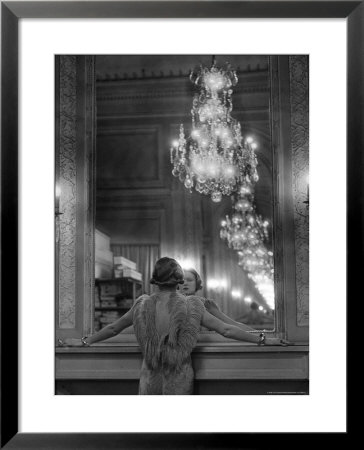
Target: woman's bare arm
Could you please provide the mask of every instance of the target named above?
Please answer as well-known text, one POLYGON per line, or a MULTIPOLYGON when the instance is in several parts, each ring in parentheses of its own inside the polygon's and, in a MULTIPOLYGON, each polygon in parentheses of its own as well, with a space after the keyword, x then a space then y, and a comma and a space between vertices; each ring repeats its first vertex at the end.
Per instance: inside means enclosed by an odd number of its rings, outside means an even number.
POLYGON ((227 338, 256 343, 258 343, 260 339, 258 335, 251 334, 236 326, 231 324, 226 323, 221 320, 206 310, 204 314, 201 322, 203 326, 209 329, 217 332, 223 336, 227 338))
MULTIPOLYGON (((255 335, 251 333, 249 333, 234 325, 228 324, 222 321, 208 312, 206 310, 203 316, 201 324, 205 327, 209 329, 217 332, 223 336, 227 338, 243 341, 255 343, 259 343, 260 339, 259 335, 255 335)), ((278 338, 270 338, 266 337, 265 341, 265 345, 291 345, 288 341, 278 338)))
MULTIPOLYGON (((106 326, 99 331, 92 335, 87 337, 86 342, 90 345, 97 342, 103 341, 110 338, 115 336, 125 329, 133 324, 133 310, 131 309, 117 320, 114 322, 106 326)), ((70 339, 68 338, 63 341, 63 345, 70 346, 81 345, 80 339, 70 339)))
POLYGON ((257 331, 253 328, 247 325, 236 321, 226 315, 222 312, 214 301, 207 299, 205 302, 205 306, 208 312, 222 321, 228 324, 234 325, 235 326, 243 330, 250 331, 257 331))
POLYGON ((131 308, 130 310, 117 320, 114 322, 108 325, 96 333, 88 337, 87 338, 87 343, 91 344, 113 337, 117 335, 126 328, 133 324, 133 312, 131 308))

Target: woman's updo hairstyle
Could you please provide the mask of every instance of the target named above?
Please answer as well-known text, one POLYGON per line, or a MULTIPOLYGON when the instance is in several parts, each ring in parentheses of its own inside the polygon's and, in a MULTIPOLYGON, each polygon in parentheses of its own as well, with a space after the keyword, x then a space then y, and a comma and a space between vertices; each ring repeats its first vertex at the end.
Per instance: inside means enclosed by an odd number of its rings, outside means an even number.
POLYGON ((155 284, 159 286, 173 286, 184 283, 184 273, 182 267, 178 264, 176 260, 168 257, 162 257, 156 262, 150 283, 155 284))
POLYGON ((203 288, 202 280, 199 274, 195 269, 191 268, 187 268, 184 270, 190 272, 194 275, 196 283, 196 291, 198 291, 203 288))

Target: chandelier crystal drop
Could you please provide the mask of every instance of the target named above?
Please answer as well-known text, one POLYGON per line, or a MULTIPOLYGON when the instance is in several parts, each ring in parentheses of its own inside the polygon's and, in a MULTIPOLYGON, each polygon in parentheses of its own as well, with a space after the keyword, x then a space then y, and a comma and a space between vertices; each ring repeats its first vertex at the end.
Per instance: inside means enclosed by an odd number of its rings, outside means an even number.
POLYGON ((183 124, 180 125, 179 139, 172 144, 171 151, 172 174, 177 177, 184 183, 185 187, 191 191, 193 187, 201 194, 210 195, 214 202, 220 202, 223 195, 231 195, 247 177, 252 182, 258 182, 257 161, 254 149, 255 145, 249 138, 243 139, 240 123, 231 117, 232 105, 232 88, 238 81, 236 73, 227 65, 225 69, 217 68, 215 60, 210 68, 201 66, 197 73, 192 72, 190 78, 198 90, 194 96, 191 113, 192 117, 192 128, 190 136, 186 136, 183 124))

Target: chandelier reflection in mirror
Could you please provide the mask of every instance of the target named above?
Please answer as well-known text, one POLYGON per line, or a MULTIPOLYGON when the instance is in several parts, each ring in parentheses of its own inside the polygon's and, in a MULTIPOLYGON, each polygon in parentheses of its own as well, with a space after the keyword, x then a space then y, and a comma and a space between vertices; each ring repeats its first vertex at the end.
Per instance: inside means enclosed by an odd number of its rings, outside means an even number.
POLYGON ((246 179, 240 187, 238 193, 233 196, 233 211, 231 217, 227 216, 221 223, 220 237, 227 242, 229 247, 237 251, 239 259, 238 263, 247 273, 248 277, 252 280, 270 308, 274 310, 274 281, 273 254, 267 247, 269 222, 256 213, 254 201, 254 196, 253 185, 246 179))
POLYGON ((186 138, 183 124, 180 125, 179 139, 172 144, 171 151, 172 174, 184 182, 185 187, 191 191, 194 186, 199 193, 210 195, 214 202, 220 202, 223 195, 229 195, 236 190, 243 180, 247 178, 252 182, 258 181, 256 154, 254 150, 256 145, 251 138, 242 138, 240 122, 231 117, 233 88, 238 82, 236 72, 227 64, 225 69, 216 67, 216 61, 213 57, 213 62, 210 68, 201 66, 199 71, 191 73, 190 78, 199 91, 193 97, 192 111, 192 128, 191 135, 186 138))

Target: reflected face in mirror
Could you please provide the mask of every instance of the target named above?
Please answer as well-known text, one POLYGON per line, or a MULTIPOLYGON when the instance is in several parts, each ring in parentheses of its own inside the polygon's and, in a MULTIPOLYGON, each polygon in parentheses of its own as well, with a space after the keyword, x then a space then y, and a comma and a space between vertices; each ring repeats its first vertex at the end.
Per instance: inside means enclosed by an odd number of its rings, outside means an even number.
POLYGON ((179 287, 180 292, 185 295, 193 295, 197 291, 196 286, 197 285, 195 276, 191 271, 185 270, 184 273, 184 284, 179 287))

